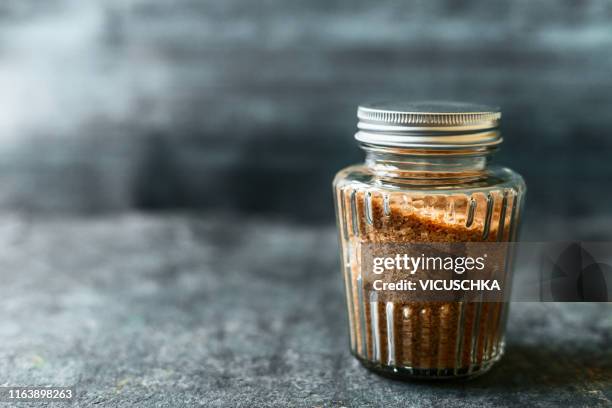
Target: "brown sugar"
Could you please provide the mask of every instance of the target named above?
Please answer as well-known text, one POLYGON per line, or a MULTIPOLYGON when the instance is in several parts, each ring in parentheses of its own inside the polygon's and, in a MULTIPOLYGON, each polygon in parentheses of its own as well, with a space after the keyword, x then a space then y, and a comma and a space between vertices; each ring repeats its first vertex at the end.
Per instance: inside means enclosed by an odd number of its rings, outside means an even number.
MULTIPOLYGON (((492 164, 491 159, 503 139, 499 130, 502 112, 496 107, 469 103, 441 101, 389 101, 359 105, 357 111, 358 123, 355 138, 365 153, 365 161, 339 170, 334 180, 336 212, 339 230, 350 330, 351 351, 362 363, 375 371, 395 377, 450 378, 471 376, 485 371, 502 355, 504 329, 508 306, 505 289, 502 296, 493 299, 484 293, 466 295, 444 288, 438 291, 445 297, 428 298, 417 292, 376 289, 375 284, 380 281, 389 285, 408 281, 406 269, 398 266, 374 271, 372 259, 387 261, 389 254, 411 256, 425 247, 428 255, 449 253, 465 261, 483 247, 487 247, 487 266, 480 269, 502 274, 504 283, 510 283, 512 262, 506 245, 485 245, 481 243, 514 242, 526 186, 521 176, 510 169, 492 164)), ((455 269, 414 267, 410 272, 420 282, 440 282, 439 277, 448 272, 452 278, 463 273, 455 269)), ((474 282, 471 275, 456 280, 474 282)))
POLYGON ((516 209, 516 192, 512 189, 481 193, 449 195, 425 195, 361 190, 351 187, 338 186, 336 192, 338 211, 343 227, 342 236, 352 352, 363 362, 372 368, 411 376, 444 377, 462 376, 485 370, 501 355, 507 304, 502 302, 419 302, 395 300, 382 300, 364 290, 360 252, 364 243, 433 243, 509 241, 513 234, 512 227, 516 209))

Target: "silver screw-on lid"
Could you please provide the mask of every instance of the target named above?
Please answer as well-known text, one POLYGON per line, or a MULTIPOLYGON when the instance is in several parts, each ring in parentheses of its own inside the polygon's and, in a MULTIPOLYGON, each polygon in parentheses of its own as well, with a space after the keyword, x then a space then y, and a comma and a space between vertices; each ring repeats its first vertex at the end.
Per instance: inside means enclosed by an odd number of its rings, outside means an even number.
POLYGON ((452 149, 468 147, 485 147, 497 145, 502 141, 498 128, 501 117, 500 108, 469 103, 426 101, 411 103, 384 103, 366 104, 359 106, 357 115, 359 119, 358 125, 359 131, 355 136, 357 140, 363 143, 383 146, 417 148, 437 148, 452 149))

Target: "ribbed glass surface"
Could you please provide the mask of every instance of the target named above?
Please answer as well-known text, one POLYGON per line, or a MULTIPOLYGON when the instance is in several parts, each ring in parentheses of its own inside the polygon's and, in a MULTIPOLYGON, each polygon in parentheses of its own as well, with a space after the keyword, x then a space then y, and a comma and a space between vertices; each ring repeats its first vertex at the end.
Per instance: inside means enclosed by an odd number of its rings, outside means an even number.
POLYGON ((503 302, 475 303, 453 302, 404 302, 378 301, 375 292, 367 293, 364 289, 361 262, 361 247, 365 243, 464 242, 515 241, 524 185, 519 175, 506 171, 505 178, 498 178, 446 188, 437 185, 429 190, 422 185, 414 189, 402 184, 384 183, 369 175, 368 168, 356 166, 338 174, 335 183, 335 197, 349 320, 350 344, 353 354, 370 368, 394 376, 441 378, 470 376, 486 371, 503 353, 505 324, 509 305, 503 302))

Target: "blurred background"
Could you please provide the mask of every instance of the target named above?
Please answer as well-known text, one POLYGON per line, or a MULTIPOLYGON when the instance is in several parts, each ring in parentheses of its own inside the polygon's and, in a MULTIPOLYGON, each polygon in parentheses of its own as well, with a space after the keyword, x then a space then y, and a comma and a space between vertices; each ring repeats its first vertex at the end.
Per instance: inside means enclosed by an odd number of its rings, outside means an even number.
POLYGON ((274 217, 301 223, 332 223, 333 215, 330 182, 337 169, 363 159, 354 139, 356 106, 363 101, 385 99, 453 99, 501 105, 505 143, 496 160, 524 174, 528 185, 527 217, 566 220, 610 215, 612 167, 612 4, 607 0, 515 2, 430 0, 417 2, 334 0, 299 2, 286 1, 110 0, 90 1, 66 0, 4 0, 0 7, 0 207, 31 213, 102 213, 136 209, 149 211, 181 209, 274 217))
POLYGON ((482 382, 445 387, 391 383, 368 374, 349 354, 345 306, 336 243, 331 182, 338 169, 364 159, 354 139, 357 104, 373 100, 451 99, 502 106, 504 143, 495 160, 523 174, 528 185, 523 240, 583 240, 612 240, 612 2, 608 0, 559 1, 419 0, 414 1, 316 0, 1 0, 0 5, 0 305, 0 371, 5 385, 76 385, 82 406, 397 406, 413 405, 518 406, 609 406, 612 399, 612 322, 608 304, 515 304, 509 318, 508 357, 482 382))

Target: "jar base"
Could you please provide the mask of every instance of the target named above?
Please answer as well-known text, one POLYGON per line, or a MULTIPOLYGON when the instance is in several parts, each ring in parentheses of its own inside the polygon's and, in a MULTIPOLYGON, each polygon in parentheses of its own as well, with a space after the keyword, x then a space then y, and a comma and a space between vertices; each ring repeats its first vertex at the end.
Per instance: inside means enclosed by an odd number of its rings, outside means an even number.
POLYGON ((503 347, 499 352, 492 358, 479 364, 475 364, 468 367, 464 367, 456 369, 454 368, 417 368, 402 366, 387 365, 365 359, 360 356, 353 353, 363 366, 369 370, 381 376, 397 380, 469 380, 477 377, 489 371, 494 364, 501 359, 503 352, 503 347))

